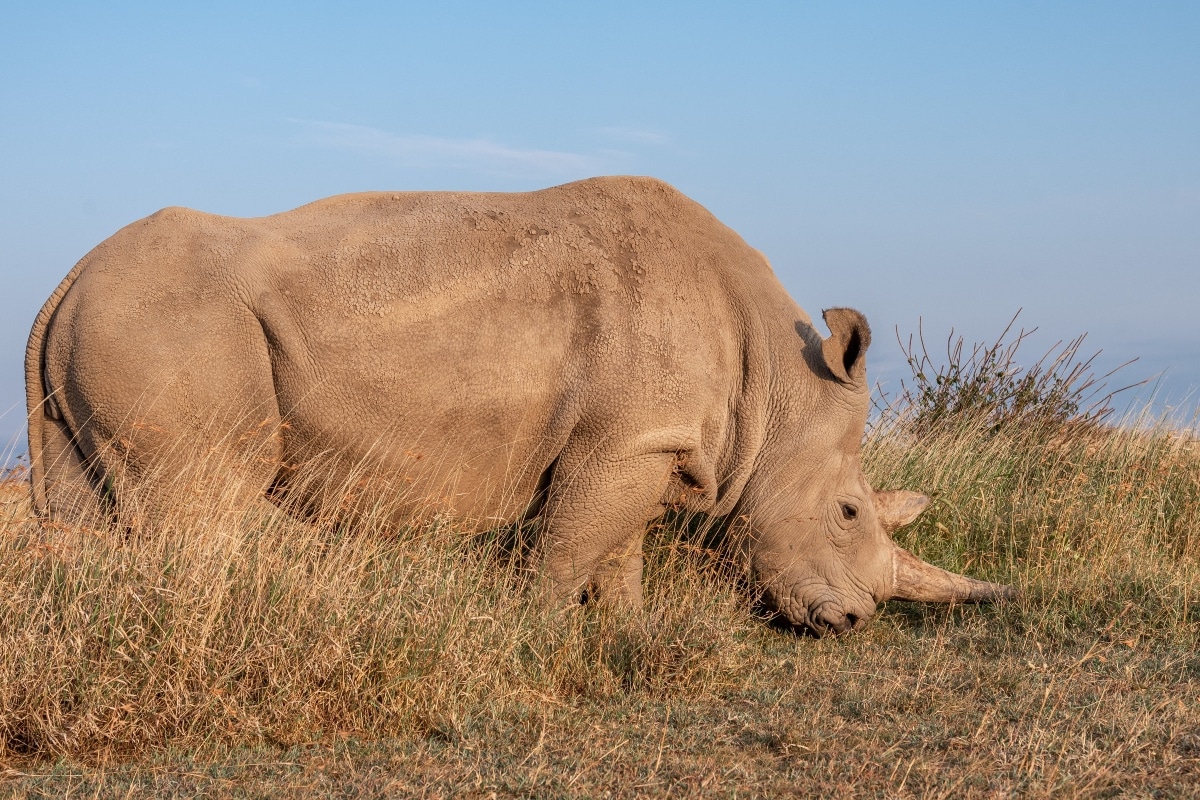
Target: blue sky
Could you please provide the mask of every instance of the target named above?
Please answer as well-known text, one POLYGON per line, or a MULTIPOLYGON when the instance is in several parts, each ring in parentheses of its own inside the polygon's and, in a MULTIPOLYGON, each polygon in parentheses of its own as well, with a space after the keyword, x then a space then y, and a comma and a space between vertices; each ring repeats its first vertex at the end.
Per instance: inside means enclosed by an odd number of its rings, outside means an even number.
POLYGON ((765 253, 797 301, 814 315, 829 305, 852 305, 866 312, 876 332, 871 373, 893 385, 904 371, 892 328, 913 331, 921 318, 932 342, 955 328, 970 341, 995 336, 1019 307, 1024 324, 1041 328, 1029 352, 1086 331, 1103 367, 1141 356, 1125 373, 1134 379, 1167 370, 1162 398, 1178 403, 1200 382, 1200 4, 1159 2, 897 3, 545 3, 119 4, 4 4, 0 34, 0 397, 0 433, 7 438, 23 425, 21 357, 29 325, 44 299, 76 260, 119 227, 170 204, 247 217, 272 213, 335 193, 379 189, 529 190, 597 174, 632 173, 663 177, 699 201, 765 253))

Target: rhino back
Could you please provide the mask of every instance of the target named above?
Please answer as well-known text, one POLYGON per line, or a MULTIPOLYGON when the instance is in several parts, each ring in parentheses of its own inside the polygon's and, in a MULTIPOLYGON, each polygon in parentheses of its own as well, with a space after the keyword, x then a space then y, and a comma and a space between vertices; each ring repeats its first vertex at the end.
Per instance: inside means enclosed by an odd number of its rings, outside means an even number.
POLYGON ((715 464, 728 460, 737 431, 731 410, 740 403, 749 333, 756 315, 794 308, 762 257, 697 204, 657 180, 608 177, 525 194, 379 193, 339 196, 266 218, 233 220, 174 208, 129 227, 98 248, 64 303, 63 315, 74 320, 71 348, 128 388, 104 390, 114 410, 134 402, 120 394, 157 382, 174 382, 177 413, 199 414, 209 405, 256 409, 273 402, 287 424, 283 462, 301 463, 315 452, 337 452, 350 461, 380 454, 386 468, 411 475, 450 498, 456 510, 467 515, 511 517, 569 438, 577 435, 656 442, 664 449, 703 449, 715 464))

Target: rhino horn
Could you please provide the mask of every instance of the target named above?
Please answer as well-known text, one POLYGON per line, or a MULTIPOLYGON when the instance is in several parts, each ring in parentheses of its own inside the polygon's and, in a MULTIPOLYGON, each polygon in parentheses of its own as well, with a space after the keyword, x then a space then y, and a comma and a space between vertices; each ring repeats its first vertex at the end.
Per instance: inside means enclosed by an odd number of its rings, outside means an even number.
POLYGON ((973 603, 992 602, 1016 599, 1018 594, 1014 587, 974 579, 947 571, 927 563, 903 548, 895 547, 893 566, 893 585, 891 599, 927 602, 969 602, 973 603))

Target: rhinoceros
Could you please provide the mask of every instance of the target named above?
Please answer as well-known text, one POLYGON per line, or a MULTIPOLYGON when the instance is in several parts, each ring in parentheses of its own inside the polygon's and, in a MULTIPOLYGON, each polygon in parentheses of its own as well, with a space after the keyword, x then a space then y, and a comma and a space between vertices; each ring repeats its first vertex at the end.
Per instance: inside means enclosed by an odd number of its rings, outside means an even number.
POLYGON ((298 512, 332 502, 310 475, 376 477, 352 482, 362 500, 415 513, 431 506, 469 526, 486 527, 540 517, 539 565, 543 589, 560 605, 596 592, 638 607, 642 598, 642 542, 648 524, 673 506, 742 523, 749 566, 766 600, 785 621, 818 633, 856 628, 888 598, 941 602, 983 602, 1012 597, 1012 588, 959 576, 926 563, 891 542, 891 531, 913 520, 930 500, 914 491, 873 491, 859 463, 869 403, 866 357, 872 334, 862 313, 833 307, 822 314, 831 335, 824 337, 779 283, 766 258, 701 206, 660 180, 606 176, 528 193, 389 192, 336 196, 272 216, 244 220, 170 207, 126 227, 92 250, 71 271, 35 318, 26 359, 33 502, 39 514, 65 519, 99 512, 121 515, 124 488, 142 481, 141 513, 153 513, 156 482, 191 460, 227 454, 247 503, 267 498, 298 512))

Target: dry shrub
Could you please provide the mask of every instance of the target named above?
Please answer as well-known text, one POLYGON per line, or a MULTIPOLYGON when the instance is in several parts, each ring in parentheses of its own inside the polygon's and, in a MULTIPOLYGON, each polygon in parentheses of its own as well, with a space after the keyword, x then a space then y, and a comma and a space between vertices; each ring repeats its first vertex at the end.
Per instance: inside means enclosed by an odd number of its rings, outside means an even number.
POLYGON ((1067 426, 1079 430, 1100 424, 1113 415, 1113 401, 1119 394, 1147 383, 1144 379, 1109 391, 1107 381, 1136 360, 1126 362, 1098 377, 1091 368, 1100 351, 1086 358, 1080 354, 1086 333, 1065 343, 1057 342, 1029 366, 1022 366, 1019 360, 1021 346, 1038 328, 1012 330, 1021 311, 1017 312, 993 343, 975 343, 967 353, 963 337, 956 338, 952 329, 947 337, 945 362, 939 362, 930 355, 922 325, 904 341, 897 330, 897 339, 912 374, 911 383, 902 381, 899 396, 883 403, 886 417, 901 417, 905 426, 917 433, 930 433, 957 423, 1045 430, 1067 426))

